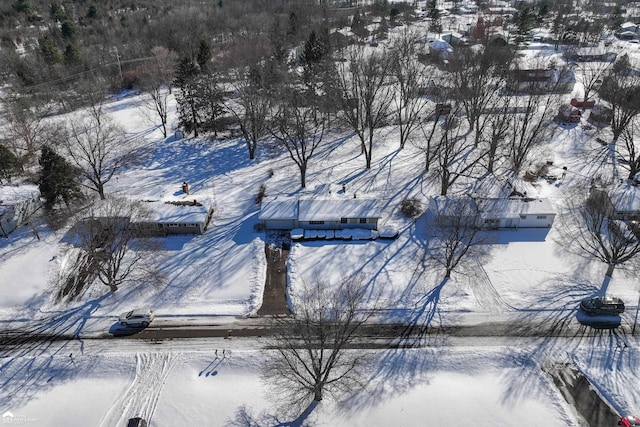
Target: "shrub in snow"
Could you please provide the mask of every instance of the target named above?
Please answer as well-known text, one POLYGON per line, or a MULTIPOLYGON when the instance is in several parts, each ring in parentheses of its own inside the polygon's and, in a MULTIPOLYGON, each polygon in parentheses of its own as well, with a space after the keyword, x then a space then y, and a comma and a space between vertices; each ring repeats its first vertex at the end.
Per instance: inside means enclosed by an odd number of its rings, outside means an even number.
POLYGON ((307 239, 314 239, 318 237, 318 233, 317 230, 304 230, 304 238, 307 239))
POLYGON ((398 236, 398 232, 396 229, 392 227, 386 226, 387 227, 383 227, 378 230, 378 234, 380 238, 388 239, 392 239, 397 237, 398 236))
POLYGON ((295 229, 292 229, 290 233, 291 239, 294 240, 298 240, 303 238, 304 236, 304 230, 299 228, 295 229))
POLYGON ((416 197, 411 197, 402 201, 400 207, 400 211, 406 216, 410 218, 415 218, 421 214, 422 208, 422 204, 420 200, 416 197))

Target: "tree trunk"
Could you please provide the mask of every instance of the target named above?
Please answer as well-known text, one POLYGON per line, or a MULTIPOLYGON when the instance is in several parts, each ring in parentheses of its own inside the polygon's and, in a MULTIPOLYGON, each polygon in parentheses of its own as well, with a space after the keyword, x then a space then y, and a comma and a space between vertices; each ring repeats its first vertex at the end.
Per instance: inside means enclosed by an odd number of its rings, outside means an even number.
POLYGON ((611 278, 613 273, 616 266, 615 264, 609 264, 607 270, 605 274, 607 277, 611 278))
POLYGON ((314 388, 314 401, 316 401, 318 402, 322 400, 322 387, 320 384, 316 384, 314 388))

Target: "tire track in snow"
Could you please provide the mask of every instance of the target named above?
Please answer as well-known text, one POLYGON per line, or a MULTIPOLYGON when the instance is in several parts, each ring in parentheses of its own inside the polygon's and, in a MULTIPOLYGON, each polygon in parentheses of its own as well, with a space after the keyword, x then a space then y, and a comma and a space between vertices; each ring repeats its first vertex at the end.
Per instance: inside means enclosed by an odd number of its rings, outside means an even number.
POLYGON ((504 301, 504 300, 493 285, 486 271, 479 261, 476 260, 478 268, 478 274, 469 278, 470 288, 472 291, 478 307, 483 311, 491 313, 500 313, 515 310, 515 308, 504 301))
POLYGON ((140 417, 150 422, 154 413, 161 393, 168 376, 179 360, 179 356, 172 353, 137 353, 136 358, 136 371, 134 379, 127 389, 108 411, 101 423, 101 427, 125 426, 130 418, 140 417))

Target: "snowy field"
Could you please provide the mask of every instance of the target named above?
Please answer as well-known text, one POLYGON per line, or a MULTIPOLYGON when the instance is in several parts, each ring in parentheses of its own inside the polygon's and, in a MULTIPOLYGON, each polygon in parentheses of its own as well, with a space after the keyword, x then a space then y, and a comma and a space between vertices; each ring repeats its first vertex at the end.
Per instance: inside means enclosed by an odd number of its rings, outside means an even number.
MULTIPOLYGON (((183 181, 191 183, 192 193, 213 198, 215 212, 209 228, 203 236, 175 236, 164 239, 157 257, 168 283, 156 286, 129 285, 110 296, 105 287, 95 285, 79 302, 69 305, 55 304, 52 280, 66 256, 65 230, 53 231, 40 221, 37 238, 30 228, 22 228, 0 242, 0 322, 7 327, 36 319, 59 319, 58 332, 108 331, 119 313, 138 306, 150 306, 158 313, 158 322, 205 322, 214 316, 225 322, 255 313, 260 306, 265 278, 264 233, 255 231, 259 209, 253 201, 260 185, 265 183, 268 195, 300 195, 298 171, 284 153, 269 147, 259 151, 257 161, 250 161, 242 139, 164 139, 141 110, 143 96, 132 94, 109 102, 110 115, 144 145, 144 158, 109 184, 106 193, 163 199, 175 195, 183 181)), ((401 151, 394 127, 380 129, 371 169, 367 171, 356 139, 347 130, 332 130, 310 165, 307 178, 308 193, 346 187, 348 197, 376 198, 383 209, 382 225, 394 226, 400 233, 396 240, 295 243, 288 262, 292 302, 302 284, 319 278, 330 284, 355 273, 365 277, 373 295, 380 292, 392 320, 412 318, 421 313, 431 322, 451 324, 547 312, 552 320, 559 313, 574 324, 577 302, 603 288, 604 264, 568 253, 559 243, 558 230, 491 231, 482 256, 471 260, 447 282, 428 256, 430 232, 426 214, 412 222, 398 212, 400 201, 415 195, 423 201, 439 192, 435 180, 423 172, 423 156, 410 143, 401 151)), ((637 338, 606 332, 590 332, 576 343, 547 343, 517 347, 505 343, 381 352, 367 388, 339 406, 324 401, 306 421, 319 426, 445 425, 453 421, 462 425, 499 426, 551 426, 580 425, 573 412, 539 368, 550 360, 572 361, 592 382, 618 412, 640 414, 640 347, 637 338)), ((25 425, 60 426, 118 426, 131 415, 145 415, 157 426, 206 425, 290 425, 276 412, 258 372, 264 353, 253 348, 231 348, 229 356, 215 358, 212 343, 197 351, 162 351, 146 344, 137 349, 98 348, 99 344, 73 342, 62 348, 37 346, 22 354, 0 358, 0 410, 25 418, 25 425)), ((539 151, 537 159, 569 168, 565 178, 552 184, 542 181, 525 186, 529 196, 548 197, 558 210, 566 197, 598 171, 583 160, 589 155, 595 134, 607 136, 607 131, 575 126, 558 126, 553 137, 539 151)), ((618 268, 607 290, 628 302, 622 325, 630 329, 640 288, 635 272, 618 268)), ((468 193, 470 186, 460 185, 451 194, 468 193)), ((567 100, 581 94, 579 84, 567 100)), ((173 103, 170 118, 177 117, 173 103)), ((627 49, 619 42, 615 49, 627 49)))

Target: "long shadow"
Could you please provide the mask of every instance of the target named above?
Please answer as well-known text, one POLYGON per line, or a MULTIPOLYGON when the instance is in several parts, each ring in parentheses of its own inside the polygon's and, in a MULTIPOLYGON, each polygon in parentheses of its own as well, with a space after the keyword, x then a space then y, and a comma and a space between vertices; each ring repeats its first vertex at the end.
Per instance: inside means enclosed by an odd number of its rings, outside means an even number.
POLYGON ((48 312, 46 317, 31 324, 27 327, 19 330, 2 330, 0 345, 0 388, 3 392, 0 396, 0 407, 19 407, 30 400, 38 393, 78 374, 78 369, 71 354, 65 356, 72 342, 69 338, 74 338, 80 341, 80 352, 83 348, 83 342, 79 337, 82 330, 93 313, 100 308, 102 301, 110 295, 106 294, 101 297, 87 302, 77 307, 65 310, 48 312))
POLYGON ((240 406, 236 411, 234 418, 227 422, 227 426, 238 427, 312 427, 316 423, 308 419, 318 404, 318 401, 312 401, 301 413, 298 417, 291 421, 282 421, 283 416, 266 412, 267 411, 257 414, 253 414, 252 409, 244 405, 240 406))

